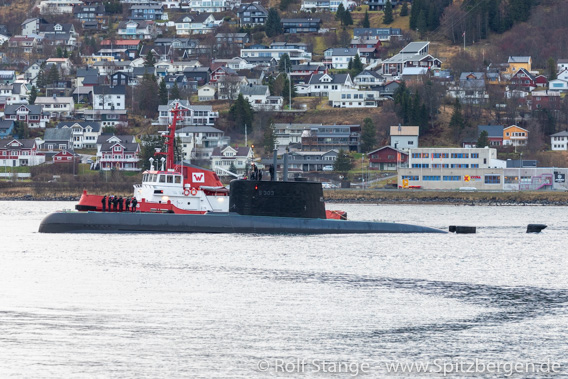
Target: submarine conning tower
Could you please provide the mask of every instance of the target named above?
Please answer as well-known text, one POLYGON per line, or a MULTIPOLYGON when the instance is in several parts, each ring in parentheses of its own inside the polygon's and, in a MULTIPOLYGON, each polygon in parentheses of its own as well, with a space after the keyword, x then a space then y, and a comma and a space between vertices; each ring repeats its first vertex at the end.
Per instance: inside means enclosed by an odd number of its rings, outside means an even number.
POLYGON ((230 196, 229 211, 244 215, 261 216, 284 217, 313 218, 326 219, 326 214, 322 187, 320 182, 295 181, 291 182, 262 181, 235 180, 230 183, 230 196))

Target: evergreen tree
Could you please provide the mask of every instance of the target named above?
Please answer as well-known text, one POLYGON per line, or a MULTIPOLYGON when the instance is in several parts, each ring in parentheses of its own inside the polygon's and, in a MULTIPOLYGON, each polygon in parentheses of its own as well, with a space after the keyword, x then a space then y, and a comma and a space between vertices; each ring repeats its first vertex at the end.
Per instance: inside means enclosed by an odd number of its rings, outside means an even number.
POLYGON ((489 146, 489 142, 488 133, 486 130, 483 130, 480 134, 478 139, 476 147, 479 148, 483 148, 487 146, 489 146))
POLYGON ((156 62, 153 54, 151 50, 149 50, 145 58, 144 65, 146 67, 154 67, 154 66, 156 62))
POLYGON ((143 76, 141 83, 136 87, 135 95, 138 108, 139 114, 149 117, 153 117, 156 113, 159 105, 160 97, 155 95, 159 93, 159 88, 154 76, 147 74, 143 76))
POLYGON ((351 76, 354 77, 363 71, 363 65, 359 56, 359 54, 356 54, 353 60, 350 60, 351 67, 350 68, 351 72, 351 76))
POLYGON ((554 58, 549 58, 547 62, 548 68, 548 81, 557 79, 557 66, 555 61, 554 58))
POLYGON ((236 101, 234 102, 229 111, 230 118, 235 124, 239 131, 244 132, 246 124, 249 128, 253 125, 254 114, 249 102, 243 97, 242 93, 239 93, 236 101))
MULTIPOLYGON (((282 97, 284 98, 284 102, 289 101, 287 100, 296 96, 295 88, 293 84, 290 84, 289 78, 286 75, 284 82, 282 92, 282 97), (291 91, 291 96, 290 93, 290 89, 291 91)), ((291 107, 291 104, 288 105, 291 107)))
POLYGON ((341 25, 343 25, 345 9, 342 2, 338 6, 335 16, 335 19, 340 21, 341 25))
POLYGON ((400 14, 401 18, 402 17, 408 16, 409 12, 408 11, 408 6, 407 1, 404 1, 401 7, 400 14))
POLYGON ((280 16, 278 12, 275 8, 270 8, 267 18, 265 30, 266 35, 271 38, 276 36, 282 33, 282 28, 280 16))
POLYGON ((47 79, 47 84, 49 85, 53 85, 56 83, 60 80, 59 75, 59 71, 56 65, 54 63, 50 68, 47 79))
POLYGON ((31 90, 30 91, 29 100, 29 104, 34 105, 37 97, 37 90, 35 86, 32 86, 31 90))
POLYGON ((41 69, 38 74, 37 78, 36 79, 36 83, 39 89, 40 88, 45 88, 47 84, 47 80, 46 75, 44 69, 41 69))
POLYGON ((56 50, 56 54, 57 58, 62 58, 63 56, 63 51, 61 47, 59 46, 57 46, 56 50))
POLYGON ((180 99, 181 97, 180 93, 179 88, 177 85, 177 82, 174 82, 174 84, 170 92, 170 98, 173 99, 180 99))
POLYGON ((384 8, 383 24, 389 25, 390 24, 394 21, 393 16, 393 9, 390 0, 387 0, 386 4, 384 8))
POLYGON ((342 173, 346 175, 348 171, 350 171, 353 165, 351 158, 343 149, 340 149, 337 158, 334 163, 334 171, 336 171, 342 173))
POLYGON ((449 126, 453 130, 455 139, 459 138, 460 133, 465 127, 465 121, 462 113, 461 104, 457 98, 454 104, 453 111, 449 126))
POLYGON ((426 13, 423 9, 419 15, 417 24, 416 29, 419 33, 421 37, 427 32, 427 28, 428 28, 427 24, 426 13))
POLYGON ((291 70, 291 61, 289 55, 285 53, 280 57, 279 66, 278 65, 279 72, 290 72, 291 70))
POLYGON ((370 152, 377 143, 376 138, 376 129, 374 124, 371 118, 364 118, 361 134, 361 152, 365 153, 370 152))
POLYGON ((269 122, 269 125, 265 127, 265 130, 263 136, 263 145, 265 153, 266 154, 270 154, 273 150, 275 146, 276 142, 276 139, 272 122, 269 122))
POLYGON ((418 24, 418 20, 420 13, 421 8, 422 10, 422 0, 413 0, 412 7, 411 7, 409 23, 409 28, 412 30, 416 30, 418 24))
POLYGON ((412 103, 411 112, 410 123, 421 126, 420 125, 421 121, 421 100, 418 91, 415 91, 414 98, 413 96, 412 103))
POLYGON ((165 79, 164 79, 160 81, 159 92, 160 105, 166 105, 168 101, 168 91, 166 86, 165 79))
POLYGON ((370 28, 370 22, 369 17, 367 9, 365 12, 365 15, 361 25, 364 28, 370 28))
POLYGON ((234 164, 234 162, 231 162, 231 165, 229 167, 228 171, 229 171, 234 174, 237 174, 237 170, 234 164))
POLYGON ((348 26, 353 25, 353 20, 351 14, 352 13, 348 10, 345 10, 344 14, 343 12, 343 24, 344 26, 348 26))

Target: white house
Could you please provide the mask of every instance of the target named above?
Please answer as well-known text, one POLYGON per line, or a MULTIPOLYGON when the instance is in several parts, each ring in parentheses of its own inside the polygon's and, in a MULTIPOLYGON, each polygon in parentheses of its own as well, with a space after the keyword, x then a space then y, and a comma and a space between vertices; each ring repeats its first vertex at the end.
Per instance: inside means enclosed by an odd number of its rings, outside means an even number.
MULTIPOLYGON (((328 96, 331 91, 343 91, 354 87, 350 74, 337 74, 325 73, 323 74, 318 74, 312 75, 306 88, 307 91, 306 95, 311 96, 328 96)), ((295 89, 299 89, 298 85, 295 89)))
POLYGON ((269 58, 273 58, 279 62, 281 55, 288 54, 292 65, 306 64, 312 61, 312 53, 308 52, 304 49, 300 48, 279 47, 275 46, 271 47, 263 46, 257 46, 255 47, 245 48, 241 49, 241 54, 239 55, 243 58, 256 58, 260 57, 269 58))
POLYGON ((336 108, 372 108, 377 107, 382 99, 379 91, 369 90, 360 90, 353 88, 355 89, 344 89, 340 91, 329 91, 329 104, 336 108))
POLYGON ((270 96, 270 92, 268 86, 262 85, 245 85, 240 87, 240 92, 243 96, 250 104, 252 108, 256 111, 262 110, 271 111, 281 110, 283 103, 283 98, 280 96, 270 96))
POLYGON ((180 138, 182 145, 182 149, 183 159, 189 161, 193 159, 210 159, 214 149, 223 146, 228 145, 230 141, 230 137, 224 136, 224 132, 211 126, 189 126, 176 130, 176 138, 180 138))
POLYGON ((207 85, 204 85, 198 89, 198 97, 199 101, 208 101, 215 100, 216 98, 216 93, 217 91, 215 86, 210 85, 206 84, 207 85))
POLYGON ((568 150, 568 131, 564 131, 557 133, 553 134, 550 136, 551 140, 551 150, 556 151, 564 151, 568 150))
POLYGON ((59 118, 71 116, 74 112, 74 101, 73 97, 58 97, 55 96, 51 97, 37 97, 34 104, 43 106, 43 112, 49 114, 49 118, 59 118))
POLYGON ((228 175, 227 172, 233 164, 237 172, 234 174, 245 175, 246 167, 251 165, 254 155, 252 150, 249 146, 243 147, 236 147, 227 146, 223 147, 218 147, 214 149, 211 158, 211 168, 220 176, 224 176, 228 175))
POLYGON ((368 70, 364 70, 356 76, 353 80, 355 85, 359 86, 360 88, 364 87, 373 86, 383 85, 386 81, 384 77, 375 71, 368 70))
POLYGON ((171 111, 173 109, 177 106, 181 111, 182 120, 178 122, 178 125, 206 125, 210 126, 214 125, 219 116, 219 112, 214 112, 211 105, 192 105, 186 100, 170 100, 167 105, 160 105, 158 109, 159 114, 158 121, 158 125, 168 125, 173 121, 173 117, 171 111))
POLYGON ((98 138, 101 134, 102 129, 100 122, 83 122, 73 121, 71 122, 63 122, 59 123, 56 127, 58 129, 63 129, 68 128, 72 129, 73 141, 73 148, 77 149, 81 149, 88 148, 88 149, 97 148, 96 143, 98 138))
MULTIPOLYGON (((334 69, 347 69, 350 61, 352 61, 359 52, 358 48, 330 48, 324 51, 324 61, 325 65, 334 69)), ((363 64, 364 62, 364 58, 360 58, 363 64)))
POLYGON ((216 20, 213 14, 202 13, 204 14, 187 15, 180 18, 175 22, 176 31, 176 35, 181 36, 196 34, 206 34, 214 31, 219 25, 223 23, 223 19, 216 20))
POLYGON ((419 126, 403 126, 400 125, 396 126, 390 126, 390 146, 398 150, 406 151, 406 150, 418 148, 419 130, 419 126))
POLYGON ((125 100, 126 94, 124 86, 93 86, 93 110, 125 110, 125 100))

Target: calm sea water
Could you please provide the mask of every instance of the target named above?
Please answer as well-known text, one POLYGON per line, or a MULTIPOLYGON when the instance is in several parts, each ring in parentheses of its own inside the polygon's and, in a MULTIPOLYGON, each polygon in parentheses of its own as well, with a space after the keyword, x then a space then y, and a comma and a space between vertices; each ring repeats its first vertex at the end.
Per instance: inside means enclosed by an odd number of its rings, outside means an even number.
MULTIPOLYGON (((441 366, 445 364, 450 377, 503 377, 480 364, 558 364, 562 373, 552 376, 543 365, 541 373, 521 373, 513 377, 568 377, 568 303, 568 227, 567 208, 518 206, 502 207, 369 205, 330 205, 331 209, 345 209, 353 220, 390 220, 448 229, 448 225, 470 225, 479 227, 476 235, 378 235, 326 236, 195 235, 76 235, 38 234, 39 221, 51 211, 74 207, 72 202, 0 202, 1 237, 0 270, 0 377, 158 377, 162 378, 351 377, 356 373, 363 377, 389 377, 389 363, 431 363, 429 377, 442 377, 441 366), (544 223, 550 225, 542 234, 525 234, 527 223, 544 223), (476 374, 448 366, 462 362, 467 366, 479 359, 476 374)), ((396 377, 415 377, 413 373, 396 377)))

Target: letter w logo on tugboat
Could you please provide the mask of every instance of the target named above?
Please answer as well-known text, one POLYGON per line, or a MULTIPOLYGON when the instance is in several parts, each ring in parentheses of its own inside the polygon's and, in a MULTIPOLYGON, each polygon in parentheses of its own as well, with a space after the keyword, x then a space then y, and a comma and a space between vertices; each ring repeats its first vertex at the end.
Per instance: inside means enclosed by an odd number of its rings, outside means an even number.
POLYGON ((192 173, 192 182, 197 183, 203 183, 205 182, 204 173, 192 173))

